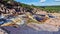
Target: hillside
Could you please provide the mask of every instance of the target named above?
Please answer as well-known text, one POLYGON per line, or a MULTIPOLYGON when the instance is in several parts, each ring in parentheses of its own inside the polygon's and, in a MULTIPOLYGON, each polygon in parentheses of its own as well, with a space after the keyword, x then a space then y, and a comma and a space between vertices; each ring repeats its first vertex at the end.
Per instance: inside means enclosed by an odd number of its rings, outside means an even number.
POLYGON ((16 13, 14 12, 22 12, 20 13, 24 12, 28 12, 27 11, 29 12, 33 10, 30 6, 22 3, 17 2, 13 0, 8 0, 10 1, 6 0, 1 0, 0 3, 0 13, 9 13, 7 12, 11 13, 12 10, 12 12, 16 13), (10 11, 10 10, 11 10, 11 11, 10 11))
POLYGON ((60 6, 46 6, 41 8, 43 9, 41 10, 44 10, 51 13, 57 12, 55 13, 60 13, 60 6))
POLYGON ((30 5, 33 7, 38 8, 47 12, 52 13, 57 12, 55 13, 60 13, 60 6, 38 6, 30 5))
POLYGON ((14 7, 20 6, 20 9, 22 7, 22 8, 27 9, 25 11, 29 11, 29 12, 31 11, 34 12, 33 10, 35 10, 34 8, 39 9, 50 13, 57 12, 59 13, 60 12, 60 6, 34 6, 34 5, 27 5, 28 4, 20 3, 20 2, 17 2, 13 0, 2 0, 2 1, 0 0, 0 4, 3 4, 9 8, 10 7, 10 8, 14 8, 14 7), (13 6, 15 6, 13 7, 13 6))

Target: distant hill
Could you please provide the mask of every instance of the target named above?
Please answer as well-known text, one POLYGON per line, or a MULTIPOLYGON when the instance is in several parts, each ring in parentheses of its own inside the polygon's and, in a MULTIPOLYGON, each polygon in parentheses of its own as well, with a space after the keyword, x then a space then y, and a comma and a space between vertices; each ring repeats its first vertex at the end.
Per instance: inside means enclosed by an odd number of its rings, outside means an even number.
POLYGON ((48 12, 55 12, 60 13, 60 6, 44 6, 39 9, 41 9, 48 12))

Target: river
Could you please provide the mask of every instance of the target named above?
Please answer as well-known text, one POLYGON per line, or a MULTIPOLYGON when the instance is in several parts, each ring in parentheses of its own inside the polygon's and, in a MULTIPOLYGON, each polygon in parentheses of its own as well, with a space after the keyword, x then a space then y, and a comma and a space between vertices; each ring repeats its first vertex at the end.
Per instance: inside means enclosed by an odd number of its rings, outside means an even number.
POLYGON ((4 28, 10 32, 9 34, 60 34, 60 31, 56 32, 52 32, 44 31, 37 31, 25 25, 25 26, 22 27, 21 25, 19 28, 7 27, 2 27, 4 28))

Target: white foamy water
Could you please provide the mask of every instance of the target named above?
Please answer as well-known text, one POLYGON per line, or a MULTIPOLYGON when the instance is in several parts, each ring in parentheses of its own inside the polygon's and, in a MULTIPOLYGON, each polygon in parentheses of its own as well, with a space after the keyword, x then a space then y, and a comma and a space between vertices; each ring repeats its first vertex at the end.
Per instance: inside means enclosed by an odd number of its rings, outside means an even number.
POLYGON ((5 17, 2 13, 0 16, 0 19, 5 17))
POLYGON ((33 24, 28 24, 28 26, 38 31, 45 31, 54 32, 55 30, 55 32, 59 31, 59 28, 52 25, 46 24, 41 24, 31 23, 33 24))

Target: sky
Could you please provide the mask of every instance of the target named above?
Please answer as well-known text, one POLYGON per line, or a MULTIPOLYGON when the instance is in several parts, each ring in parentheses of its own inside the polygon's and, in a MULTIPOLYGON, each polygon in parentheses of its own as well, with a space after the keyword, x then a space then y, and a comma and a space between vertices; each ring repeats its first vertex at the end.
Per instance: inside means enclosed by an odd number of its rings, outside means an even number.
POLYGON ((23 3, 30 5, 33 5, 31 4, 38 6, 51 6, 60 5, 60 0, 15 0, 15 1, 23 3))

